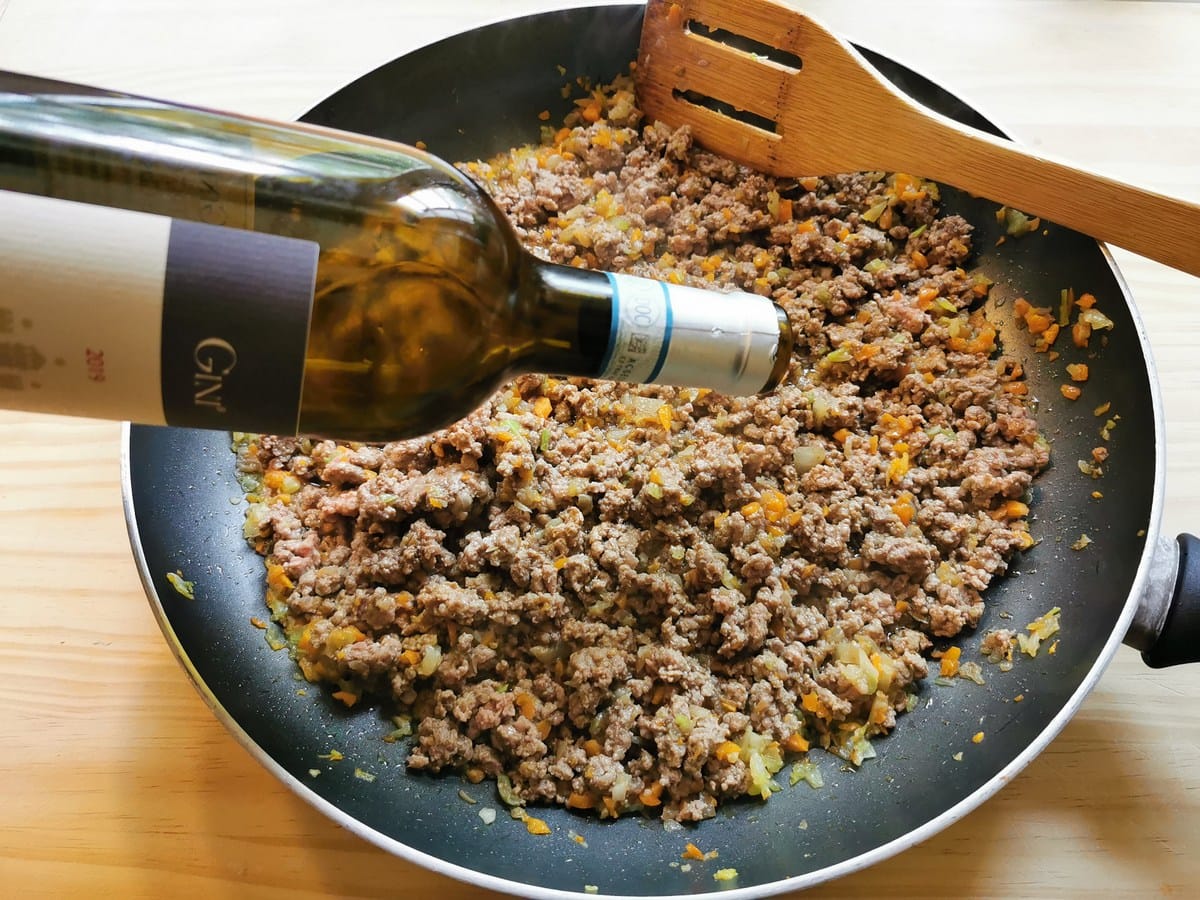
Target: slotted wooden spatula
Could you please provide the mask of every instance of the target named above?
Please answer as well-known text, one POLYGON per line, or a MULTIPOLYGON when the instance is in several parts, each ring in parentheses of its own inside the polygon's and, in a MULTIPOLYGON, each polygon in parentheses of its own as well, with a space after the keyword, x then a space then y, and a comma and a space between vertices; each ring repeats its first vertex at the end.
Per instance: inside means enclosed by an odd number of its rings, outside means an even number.
POLYGON ((945 183, 1076 230, 1195 275, 1200 275, 1200 205, 1158 194, 1087 171, 958 124, 912 101, 883 78, 857 51, 808 16, 775 0, 649 0, 641 37, 637 72, 638 94, 645 113, 673 125, 689 124, 698 142, 710 150, 772 174, 784 176, 824 175, 870 170, 900 171, 945 183))

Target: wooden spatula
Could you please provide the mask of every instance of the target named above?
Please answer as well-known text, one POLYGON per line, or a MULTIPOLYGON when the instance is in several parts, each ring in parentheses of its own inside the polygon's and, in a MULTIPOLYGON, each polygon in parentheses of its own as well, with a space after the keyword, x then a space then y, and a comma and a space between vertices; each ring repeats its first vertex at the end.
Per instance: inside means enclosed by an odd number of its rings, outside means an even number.
POLYGON ((1158 194, 1087 171, 958 124, 912 101, 887 82, 860 54, 813 19, 775 0, 649 0, 641 37, 637 72, 638 94, 645 113, 673 125, 689 124, 701 146, 763 171, 782 176, 824 175, 869 170, 900 171, 948 184, 1079 231, 1196 275, 1200 275, 1200 205, 1158 194))

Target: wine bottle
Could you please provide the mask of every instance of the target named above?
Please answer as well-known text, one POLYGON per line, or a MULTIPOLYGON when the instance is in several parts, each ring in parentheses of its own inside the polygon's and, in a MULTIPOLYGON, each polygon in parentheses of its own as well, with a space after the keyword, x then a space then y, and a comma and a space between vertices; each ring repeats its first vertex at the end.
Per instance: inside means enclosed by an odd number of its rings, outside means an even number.
POLYGON ((399 439, 430 432, 468 414, 514 374, 529 372, 705 387, 731 394, 751 394, 775 387, 787 371, 793 340, 783 311, 754 294, 725 294, 547 263, 524 251, 504 216, 484 191, 456 168, 412 146, 305 125, 270 122, 0 72, 0 406, 170 425, 370 440, 399 439))

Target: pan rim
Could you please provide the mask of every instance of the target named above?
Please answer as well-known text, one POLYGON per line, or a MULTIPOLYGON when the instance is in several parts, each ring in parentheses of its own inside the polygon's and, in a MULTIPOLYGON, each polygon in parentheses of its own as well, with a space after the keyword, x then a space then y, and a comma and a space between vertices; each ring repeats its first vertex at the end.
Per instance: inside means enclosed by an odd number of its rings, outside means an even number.
MULTIPOLYGON (((159 628, 177 660, 208 707, 239 744, 283 785, 341 827, 391 854, 436 873, 491 890, 543 900, 594 897, 670 900, 680 897, 750 900, 813 887, 877 864, 915 846, 941 832, 986 802, 1044 751, 1070 721, 1093 690, 1124 639, 1149 580, 1150 562, 1159 539, 1165 494, 1166 436, 1160 383, 1146 329, 1127 282, 1108 246, 1097 242, 1128 307, 1146 367, 1154 429, 1154 475, 1145 544, 1129 594, 1112 631, 1077 688, 1032 742, 989 780, 942 813, 893 840, 854 857, 811 872, 753 886, 685 895, 592 894, 541 887, 478 871, 416 849, 361 822, 311 789, 279 764, 262 746, 253 740, 202 679, 172 627, 145 556, 133 498, 133 425, 123 422, 120 445, 120 478, 123 510, 135 565, 159 628)), ((539 15, 535 12, 491 18, 463 31, 453 32, 420 47, 412 47, 406 54, 471 31, 539 15)), ((855 46, 875 53, 919 75, 922 70, 894 54, 877 51, 867 42, 852 39, 855 46)), ((598 6, 636 8, 644 4, 603 1, 586 3, 570 0, 559 12, 598 6)), ((995 121, 956 89, 952 95, 977 113, 995 121)))

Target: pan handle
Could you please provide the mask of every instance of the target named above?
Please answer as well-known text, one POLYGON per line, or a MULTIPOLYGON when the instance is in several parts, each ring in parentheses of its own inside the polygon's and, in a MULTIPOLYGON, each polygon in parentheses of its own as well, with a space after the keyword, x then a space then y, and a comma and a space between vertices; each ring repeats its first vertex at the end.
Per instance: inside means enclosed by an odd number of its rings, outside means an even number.
POLYGON ((1161 668, 1189 662, 1200 662, 1200 539, 1184 532, 1173 541, 1161 537, 1151 562, 1148 585, 1124 642, 1142 651, 1143 662, 1152 667, 1161 668))

